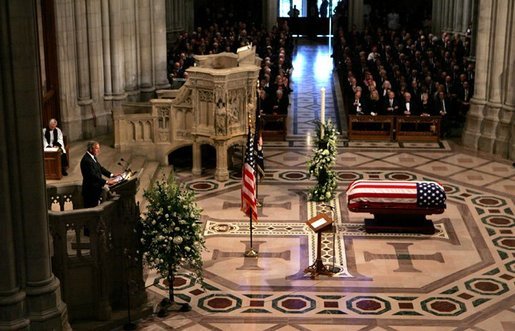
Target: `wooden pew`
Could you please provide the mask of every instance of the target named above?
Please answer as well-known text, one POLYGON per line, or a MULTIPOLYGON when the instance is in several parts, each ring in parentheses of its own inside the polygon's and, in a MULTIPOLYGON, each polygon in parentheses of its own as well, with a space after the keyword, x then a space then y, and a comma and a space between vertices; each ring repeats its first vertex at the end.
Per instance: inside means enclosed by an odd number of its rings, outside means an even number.
POLYGON ((350 140, 393 140, 394 120, 395 120, 394 116, 382 115, 375 116, 369 115, 349 115, 349 119, 348 132, 350 140))
POLYGON ((441 117, 439 116, 396 116, 396 126, 395 139, 398 141, 439 141, 441 117))
POLYGON ((440 136, 441 116, 433 116, 429 117, 421 116, 409 116, 399 115, 395 116, 381 115, 376 116, 366 115, 349 115, 349 123, 348 128, 349 140, 400 141, 439 141, 440 136))
POLYGON ((287 114, 261 114, 260 117, 262 131, 262 135, 263 139, 268 140, 285 140, 287 133, 287 114))

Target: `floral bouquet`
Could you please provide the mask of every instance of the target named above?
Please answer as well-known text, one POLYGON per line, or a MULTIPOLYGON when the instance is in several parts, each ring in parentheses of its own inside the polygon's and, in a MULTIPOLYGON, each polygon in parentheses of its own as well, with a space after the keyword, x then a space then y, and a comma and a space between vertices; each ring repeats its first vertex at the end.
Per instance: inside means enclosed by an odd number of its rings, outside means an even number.
POLYGON ((144 258, 150 267, 157 269, 163 277, 167 277, 169 284, 170 301, 173 302, 173 275, 181 265, 192 271, 194 280, 203 284, 203 263, 201 254, 205 246, 201 231, 200 221, 201 209, 196 206, 194 193, 172 179, 168 181, 158 181, 143 193, 148 202, 147 210, 140 221, 141 245, 144 258))
POLYGON ((315 146, 313 158, 308 163, 308 167, 309 173, 317 178, 317 184, 309 191, 309 200, 319 202, 328 202, 334 198, 337 185, 336 179, 336 175, 332 168, 335 164, 337 152, 337 137, 338 133, 335 128, 332 122, 329 120, 325 124, 318 122, 316 133, 315 146))

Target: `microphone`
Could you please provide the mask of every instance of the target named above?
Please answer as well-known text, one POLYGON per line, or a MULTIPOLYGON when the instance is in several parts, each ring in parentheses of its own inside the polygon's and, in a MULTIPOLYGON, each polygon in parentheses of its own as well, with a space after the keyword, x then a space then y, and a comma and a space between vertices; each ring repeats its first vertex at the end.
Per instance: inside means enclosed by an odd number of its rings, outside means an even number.
POLYGON ((120 161, 122 162, 118 162, 118 166, 119 164, 124 170, 124 172, 130 173, 133 171, 130 168, 129 162, 125 160, 123 159, 125 158, 120 158, 120 161), (124 164, 121 163, 124 162, 124 164))

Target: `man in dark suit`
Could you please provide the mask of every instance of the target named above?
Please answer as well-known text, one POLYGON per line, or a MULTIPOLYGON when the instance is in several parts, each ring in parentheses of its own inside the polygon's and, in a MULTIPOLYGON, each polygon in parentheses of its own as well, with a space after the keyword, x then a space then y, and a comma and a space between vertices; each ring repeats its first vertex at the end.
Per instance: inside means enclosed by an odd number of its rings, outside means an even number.
POLYGON ((420 112, 419 108, 419 104, 415 101, 413 100, 411 95, 409 92, 405 92, 404 95, 404 101, 401 103, 400 110, 404 115, 411 115, 418 116, 420 112))
POLYGON ((384 102, 383 114, 386 115, 397 115, 399 111, 400 108, 399 103, 395 96, 394 92, 390 90, 388 93, 388 97, 384 102))
POLYGON ((110 185, 114 183, 113 179, 106 180, 101 176, 103 175, 109 178, 113 177, 112 173, 100 165, 97 159, 97 156, 100 152, 100 144, 96 141, 90 141, 87 145, 87 150, 80 162, 81 171, 83 178, 82 189, 82 193, 84 201, 84 208, 88 208, 98 206, 103 187, 106 183, 110 185))

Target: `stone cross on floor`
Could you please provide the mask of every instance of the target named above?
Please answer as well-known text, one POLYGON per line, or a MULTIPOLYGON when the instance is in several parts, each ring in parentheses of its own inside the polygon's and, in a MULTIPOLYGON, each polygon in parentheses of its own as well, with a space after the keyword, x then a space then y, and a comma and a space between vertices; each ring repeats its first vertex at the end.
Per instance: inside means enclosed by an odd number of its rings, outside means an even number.
POLYGON ((440 263, 444 263, 443 255, 439 252, 432 254, 425 255, 423 254, 410 254, 408 247, 414 244, 412 243, 386 243, 389 245, 393 246, 395 250, 395 254, 379 254, 371 253, 367 251, 364 252, 365 261, 367 262, 380 259, 383 260, 397 260, 398 264, 398 269, 394 270, 394 272, 422 272, 413 266, 413 260, 422 260, 435 261, 440 263))
POLYGON ((247 251, 251 248, 250 241, 243 240, 239 242, 244 243, 245 249, 239 252, 229 252, 223 251, 216 249, 213 250, 212 263, 213 264, 220 262, 229 258, 243 258, 243 265, 235 269, 238 270, 266 270, 263 268, 259 267, 258 263, 259 259, 268 258, 280 258, 286 261, 290 261, 290 255, 291 255, 289 250, 281 252, 263 252, 259 249, 262 244, 267 242, 265 241, 253 241, 253 246, 254 250, 258 251, 259 253, 257 258, 253 257, 245 257, 243 253, 247 251))
MULTIPOLYGON (((267 217, 269 216, 265 214, 262 212, 268 208, 280 208, 288 210, 291 210, 291 202, 278 203, 266 202, 265 201, 266 197, 268 197, 268 195, 262 194, 263 195, 259 195, 258 199, 260 200, 261 204, 258 209, 258 217, 267 217)), ((222 209, 236 208, 240 208, 242 203, 238 202, 238 203, 228 201, 224 201, 222 209)))

